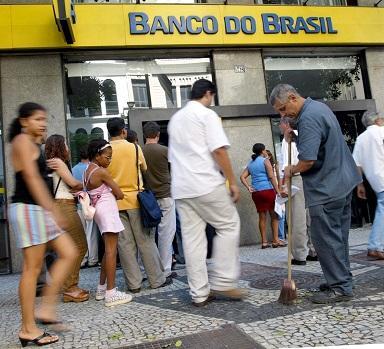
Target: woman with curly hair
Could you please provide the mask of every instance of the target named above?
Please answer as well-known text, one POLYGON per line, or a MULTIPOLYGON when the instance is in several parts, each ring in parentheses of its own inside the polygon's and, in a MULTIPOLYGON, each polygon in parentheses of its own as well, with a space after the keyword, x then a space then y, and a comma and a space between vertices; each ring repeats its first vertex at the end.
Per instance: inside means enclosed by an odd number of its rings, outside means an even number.
POLYGON ((67 219, 68 223, 67 231, 76 245, 78 251, 78 255, 72 269, 63 286, 63 302, 82 302, 89 300, 89 291, 79 288, 78 286, 81 263, 87 251, 87 243, 84 229, 77 211, 77 206, 71 190, 81 190, 82 184, 73 177, 69 169, 69 151, 64 137, 56 134, 47 138, 45 146, 45 150, 48 166, 54 170, 53 174, 53 185, 55 204, 67 219))

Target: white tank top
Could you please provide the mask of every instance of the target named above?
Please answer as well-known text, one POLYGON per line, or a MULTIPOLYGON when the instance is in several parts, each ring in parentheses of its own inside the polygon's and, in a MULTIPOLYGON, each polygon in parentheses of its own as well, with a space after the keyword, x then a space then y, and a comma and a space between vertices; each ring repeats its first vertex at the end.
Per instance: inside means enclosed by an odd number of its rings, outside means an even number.
POLYGON ((56 188, 57 188, 57 190, 55 198, 56 199, 74 199, 74 197, 70 192, 70 188, 62 179, 59 184, 58 189, 57 186, 60 178, 56 172, 54 172, 53 175, 53 186, 55 192, 56 188))

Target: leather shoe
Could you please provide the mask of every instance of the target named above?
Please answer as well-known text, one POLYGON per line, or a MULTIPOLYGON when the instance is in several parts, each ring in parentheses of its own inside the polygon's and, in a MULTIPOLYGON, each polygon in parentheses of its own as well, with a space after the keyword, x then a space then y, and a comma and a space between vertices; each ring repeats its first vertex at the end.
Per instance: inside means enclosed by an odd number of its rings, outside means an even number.
POLYGON ((135 289, 129 289, 127 290, 131 293, 134 293, 135 294, 140 292, 141 290, 141 288, 137 288, 135 289))
POLYGON ((248 293, 246 289, 238 288, 233 288, 235 289, 225 290, 215 290, 211 289, 211 293, 214 295, 218 296, 222 296, 233 300, 241 300, 247 297, 248 293))
POLYGON ((89 293, 84 292, 84 290, 75 290, 71 291, 68 291, 63 293, 63 302, 73 302, 78 303, 86 301, 88 301, 89 297, 89 293))
POLYGON ((348 294, 339 293, 332 289, 330 289, 330 290, 318 293, 313 296, 312 295, 311 301, 316 304, 331 304, 339 302, 349 301, 353 299, 353 294, 348 295, 348 294))
POLYGON ((376 260, 384 260, 384 252, 380 251, 370 250, 368 250, 367 256, 372 258, 376 260))
POLYGON ((310 256, 309 254, 306 258, 306 261, 318 261, 318 256, 310 256))
POLYGON ((196 307, 201 307, 205 306, 209 303, 213 301, 215 298, 215 296, 214 295, 210 293, 207 298, 207 299, 201 302, 192 302, 192 305, 196 307))
POLYGON ((306 265, 306 261, 302 261, 294 259, 292 259, 291 262, 293 265, 302 265, 300 266, 306 265))

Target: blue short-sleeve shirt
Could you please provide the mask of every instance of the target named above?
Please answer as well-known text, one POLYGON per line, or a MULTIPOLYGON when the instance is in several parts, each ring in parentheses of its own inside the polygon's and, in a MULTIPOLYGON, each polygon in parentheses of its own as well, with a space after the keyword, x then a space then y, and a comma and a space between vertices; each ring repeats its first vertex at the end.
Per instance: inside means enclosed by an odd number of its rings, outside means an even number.
POLYGON ((305 198, 307 207, 323 204, 340 199, 348 195, 357 184, 362 180, 354 161, 351 153, 345 141, 336 117, 327 105, 307 98, 298 117, 297 124, 298 133, 297 142, 298 156, 299 160, 310 160, 315 161, 313 167, 308 171, 301 173, 303 181, 305 198))

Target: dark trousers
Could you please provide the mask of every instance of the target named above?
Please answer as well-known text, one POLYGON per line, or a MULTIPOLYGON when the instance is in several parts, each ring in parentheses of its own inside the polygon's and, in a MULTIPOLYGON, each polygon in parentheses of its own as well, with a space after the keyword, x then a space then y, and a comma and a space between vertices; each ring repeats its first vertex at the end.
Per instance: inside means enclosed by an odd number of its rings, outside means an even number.
POLYGON ((344 198, 321 205, 313 206, 308 209, 311 217, 311 237, 319 259, 324 276, 329 286, 337 292, 349 295, 352 294, 352 275, 350 270, 349 253, 349 244, 348 244, 351 215, 351 193, 344 198))

